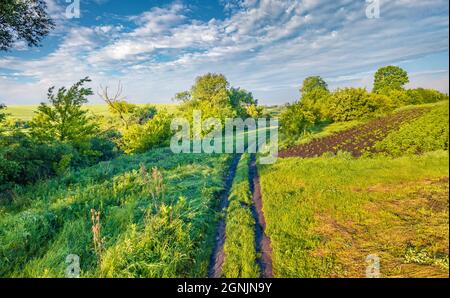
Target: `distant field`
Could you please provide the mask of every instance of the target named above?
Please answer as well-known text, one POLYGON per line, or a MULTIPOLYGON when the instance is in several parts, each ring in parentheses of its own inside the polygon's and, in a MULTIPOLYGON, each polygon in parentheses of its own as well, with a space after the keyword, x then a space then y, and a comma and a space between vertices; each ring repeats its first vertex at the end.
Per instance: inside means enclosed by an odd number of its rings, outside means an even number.
MULTIPOLYGON (((31 120, 38 106, 39 105, 7 105, 7 112, 10 113, 13 118, 27 121, 31 120)), ((86 107, 95 114, 98 115, 108 116, 111 113, 109 113, 107 105, 103 104, 96 105, 87 105, 86 107)), ((159 110, 165 108, 170 114, 176 111, 178 106, 177 104, 150 104, 156 106, 159 110)))

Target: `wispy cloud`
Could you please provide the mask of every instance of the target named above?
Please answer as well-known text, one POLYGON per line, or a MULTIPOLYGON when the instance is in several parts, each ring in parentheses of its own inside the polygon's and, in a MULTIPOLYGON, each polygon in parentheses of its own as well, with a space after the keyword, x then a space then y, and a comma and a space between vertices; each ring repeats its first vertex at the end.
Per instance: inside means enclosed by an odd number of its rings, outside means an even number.
MULTIPOLYGON (((350 85, 370 87, 372 75, 375 69, 382 65, 416 59, 435 53, 448 52, 448 2, 439 0, 407 0, 381 1, 381 19, 367 19, 365 13, 366 1, 340 0, 335 1, 315 0, 246 0, 241 1, 222 1, 226 13, 222 19, 197 20, 191 7, 180 1, 158 7, 127 18, 135 24, 131 29, 117 23, 67 27, 63 38, 57 49, 45 57, 38 59, 23 60, 11 57, 0 58, 0 68, 20 76, 7 75, 0 78, 0 99, 24 101, 44 98, 46 88, 54 84, 69 84, 86 75, 90 75, 97 84, 113 83, 121 79, 131 100, 140 101, 167 101, 175 92, 188 88, 196 76, 210 71, 223 73, 230 79, 231 83, 251 90, 266 103, 293 101, 298 95, 298 87, 304 77, 310 75, 323 75, 333 87, 350 85)), ((422 81, 442 89, 448 81, 448 64, 447 72, 433 73, 434 80, 427 79, 431 74, 411 75, 414 86, 422 81)))

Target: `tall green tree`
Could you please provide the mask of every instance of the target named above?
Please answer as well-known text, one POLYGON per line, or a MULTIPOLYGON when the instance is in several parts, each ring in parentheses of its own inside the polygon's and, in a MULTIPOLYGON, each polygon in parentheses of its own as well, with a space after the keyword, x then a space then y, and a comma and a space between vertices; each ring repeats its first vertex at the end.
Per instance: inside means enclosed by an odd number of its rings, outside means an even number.
POLYGON ((378 69, 374 76, 373 92, 378 93, 386 92, 390 90, 398 90, 403 89, 404 85, 408 83, 409 81, 408 75, 406 71, 399 67, 395 66, 386 66, 378 69))
POLYGON ((49 103, 41 103, 35 115, 30 124, 31 134, 38 139, 42 141, 51 141, 55 140, 63 142, 76 142, 83 141, 94 135, 98 129, 97 125, 89 115, 87 110, 81 107, 88 102, 87 96, 94 94, 91 88, 85 88, 83 85, 91 80, 87 77, 78 82, 68 89, 62 87, 55 93, 55 87, 51 87, 48 92, 49 103))
POLYGON ((15 45, 13 44, 18 41, 25 41, 30 47, 39 45, 43 37, 44 37, 48 34, 50 30, 54 28, 54 23, 46 12, 47 6, 45 0, 0 0, 0 51, 6 51, 15 45))
POLYGON ((6 106, 5 105, 0 103, 0 125, 6 118, 6 113, 5 113, 2 111, 6 109, 6 106))
POLYGON ((302 109, 308 110, 316 116, 316 120, 322 119, 326 113, 328 101, 330 94, 327 83, 319 76, 311 76, 306 78, 303 82, 300 90, 301 94, 300 102, 302 103, 302 109))
POLYGON ((209 73, 205 75, 197 77, 195 82, 190 91, 178 93, 175 98, 183 102, 182 110, 187 117, 192 117, 193 110, 200 110, 204 119, 211 117, 216 118, 223 119, 227 117, 233 117, 237 115, 237 112, 231 100, 229 83, 223 74, 209 73))
POLYGON ((309 93, 316 90, 321 90, 328 91, 328 86, 326 82, 324 81, 322 77, 318 76, 312 76, 305 78, 300 89, 302 96, 306 96, 309 93))

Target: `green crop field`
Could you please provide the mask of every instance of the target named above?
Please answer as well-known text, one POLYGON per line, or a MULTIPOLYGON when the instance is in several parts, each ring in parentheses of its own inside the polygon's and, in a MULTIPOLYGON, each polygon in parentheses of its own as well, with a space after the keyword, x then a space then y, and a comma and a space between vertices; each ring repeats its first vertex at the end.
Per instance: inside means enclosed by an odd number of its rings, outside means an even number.
MULTIPOLYGON (((32 119, 38 106, 39 105, 8 105, 6 111, 12 118, 25 121, 28 121, 32 119)), ((102 116, 111 116, 107 104, 96 104, 94 105, 86 105, 85 107, 91 112, 95 115, 102 116)), ((166 109, 170 113, 175 113, 178 108, 178 104, 150 104, 159 109, 166 109)), ((138 106, 142 106, 144 104, 138 104, 138 106)))

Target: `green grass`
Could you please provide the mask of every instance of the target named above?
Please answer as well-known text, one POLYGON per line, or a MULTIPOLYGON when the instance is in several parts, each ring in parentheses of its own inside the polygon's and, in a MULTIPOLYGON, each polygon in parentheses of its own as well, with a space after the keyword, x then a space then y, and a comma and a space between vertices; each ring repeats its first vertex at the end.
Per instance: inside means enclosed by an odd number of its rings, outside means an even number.
POLYGON ((262 191, 268 234, 272 240, 274 273, 278 277, 364 277, 367 255, 376 253, 381 259, 381 275, 388 277, 417 277, 448 276, 448 226, 449 222, 448 205, 448 151, 437 151, 418 156, 407 156, 395 159, 382 157, 353 159, 344 154, 333 158, 322 157, 309 159, 289 158, 279 160, 276 164, 260 167, 262 191), (419 262, 421 254, 427 262, 419 262))
POLYGON ((226 238, 224 247, 225 255, 222 273, 224 277, 231 278, 258 278, 260 274, 256 261, 255 221, 251 213, 252 200, 249 182, 249 154, 244 154, 239 162, 233 182, 229 197, 229 205, 227 209, 226 226, 226 238))
MULTIPOLYGON (((6 111, 12 118, 25 121, 28 121, 32 119, 36 110, 39 105, 8 105, 6 111)), ((106 104, 98 104, 96 105, 86 105, 86 108, 94 114, 99 116, 103 116, 107 117, 111 115, 106 104)), ((156 106, 157 109, 166 109, 170 113, 175 113, 178 109, 178 104, 150 104, 156 106)))
POLYGON ((159 149, 140 155, 121 157, 111 162, 105 162, 88 169, 26 187, 16 187, 12 193, 12 201, 0 207, 0 277, 65 277, 66 258, 70 254, 80 255, 82 277, 203 277, 207 275, 207 269, 214 241, 214 228, 218 218, 216 194, 223 188, 223 177, 228 170, 230 155, 184 154, 172 154, 169 149, 159 149), (91 208, 101 212, 101 225, 102 249, 99 255, 94 250, 90 212, 91 208), (151 171, 156 166, 164 180, 159 184, 157 172, 151 171))
POLYGON ((431 111, 418 119, 410 123, 407 123, 400 128, 400 130, 392 132, 383 140, 375 145, 376 149, 380 150, 385 154, 393 156, 400 156, 406 154, 416 154, 440 149, 444 150, 448 150, 449 146, 449 104, 447 100, 434 105, 431 111))

